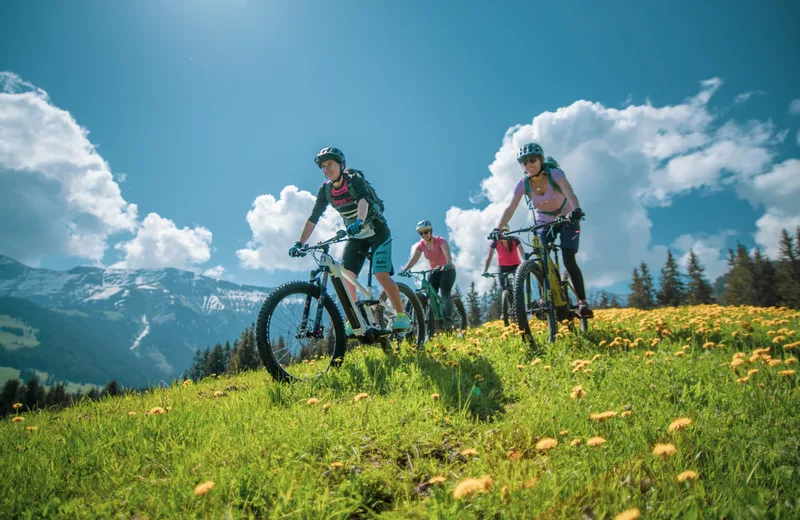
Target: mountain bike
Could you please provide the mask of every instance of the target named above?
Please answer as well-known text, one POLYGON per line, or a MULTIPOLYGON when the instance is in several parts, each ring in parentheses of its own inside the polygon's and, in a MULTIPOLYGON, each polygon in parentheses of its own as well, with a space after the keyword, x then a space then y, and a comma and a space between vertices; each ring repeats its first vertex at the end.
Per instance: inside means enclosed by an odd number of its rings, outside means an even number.
POLYGON ((536 232, 546 228, 550 234, 558 228, 572 222, 564 216, 550 222, 506 232, 505 235, 528 233, 532 234, 530 242, 531 252, 526 255, 526 261, 521 264, 516 271, 515 276, 513 306, 516 320, 523 334, 533 344, 535 343, 530 329, 529 318, 535 318, 548 323, 548 343, 554 343, 558 330, 558 323, 567 320, 570 328, 574 329, 573 319, 579 321, 581 331, 588 331, 588 318, 579 315, 577 294, 568 276, 561 277, 558 256, 560 247, 552 243, 545 247, 536 232), (552 252, 554 258, 549 257, 552 252))
POLYGON ((391 332, 391 321, 397 314, 383 290, 378 298, 374 298, 372 284, 372 254, 365 253, 370 263, 366 289, 344 270, 341 264, 329 254, 331 245, 347 240, 347 232, 341 229, 334 237, 312 246, 307 245, 301 249, 301 256, 311 254, 319 267, 310 272, 308 282, 298 281, 287 282, 273 290, 264 301, 258 316, 256 335, 259 354, 264 365, 274 379, 284 381, 308 379, 319 376, 330 368, 339 366, 343 360, 348 342, 342 317, 334 299, 326 288, 329 278, 358 343, 369 345, 378 344, 386 351, 392 350, 392 342, 406 340, 418 347, 422 346, 425 336, 425 322, 422 308, 413 290, 405 284, 398 283, 404 308, 412 324, 412 330, 401 333, 391 332), (354 301, 344 284, 343 279, 349 280, 366 299, 354 301))
POLYGON ((496 273, 487 273, 484 274, 498 279, 498 281, 505 278, 503 285, 504 288, 500 295, 500 305, 502 318, 505 326, 509 326, 513 318, 513 287, 515 272, 510 272, 504 273, 500 272, 496 273))
POLYGON ((467 314, 463 303, 458 296, 452 296, 454 311, 454 315, 450 318, 451 324, 445 323, 449 320, 444 317, 444 300, 428 281, 427 275, 441 269, 439 268, 427 270, 409 271, 403 276, 417 276, 420 280, 420 289, 415 292, 426 319, 426 329, 429 339, 438 330, 465 330, 468 325, 467 314))

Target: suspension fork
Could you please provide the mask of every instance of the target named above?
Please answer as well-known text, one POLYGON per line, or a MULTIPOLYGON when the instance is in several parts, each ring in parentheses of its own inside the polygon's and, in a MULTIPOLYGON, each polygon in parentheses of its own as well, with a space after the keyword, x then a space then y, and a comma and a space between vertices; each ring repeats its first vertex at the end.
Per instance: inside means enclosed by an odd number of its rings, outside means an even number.
MULTIPOLYGON (((320 290, 319 302, 312 322, 311 335, 315 337, 322 337, 322 314, 327 296, 326 286, 329 274, 328 268, 323 266, 312 271, 309 277, 309 282, 318 286, 320 290), (322 273, 322 280, 317 278, 320 273, 322 273)), ((308 295, 305 300, 300 324, 298 330, 298 336, 309 336, 308 323, 312 297, 308 295)))

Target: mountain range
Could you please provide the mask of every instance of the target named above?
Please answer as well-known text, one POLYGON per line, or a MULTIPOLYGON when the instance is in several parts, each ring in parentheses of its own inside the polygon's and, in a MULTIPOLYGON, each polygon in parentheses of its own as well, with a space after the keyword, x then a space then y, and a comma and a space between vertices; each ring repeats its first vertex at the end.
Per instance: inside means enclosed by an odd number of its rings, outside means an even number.
POLYGON ((242 330, 256 320, 259 307, 269 292, 269 288, 241 285, 174 268, 154 269, 114 269, 83 266, 61 271, 29 267, 0 254, 0 368, 29 369, 46 372, 51 380, 103 385, 113 378, 127 386, 144 386, 170 380, 181 375, 188 367, 197 349, 236 338, 242 330))

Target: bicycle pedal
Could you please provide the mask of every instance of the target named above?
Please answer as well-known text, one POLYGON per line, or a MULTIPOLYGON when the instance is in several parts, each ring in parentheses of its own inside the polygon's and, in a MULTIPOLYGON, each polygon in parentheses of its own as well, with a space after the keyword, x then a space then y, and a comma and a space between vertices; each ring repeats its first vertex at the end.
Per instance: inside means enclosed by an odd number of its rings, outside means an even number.
POLYGON ((377 305, 381 304, 381 300, 359 300, 359 301, 355 303, 360 307, 362 307, 366 305, 377 305))

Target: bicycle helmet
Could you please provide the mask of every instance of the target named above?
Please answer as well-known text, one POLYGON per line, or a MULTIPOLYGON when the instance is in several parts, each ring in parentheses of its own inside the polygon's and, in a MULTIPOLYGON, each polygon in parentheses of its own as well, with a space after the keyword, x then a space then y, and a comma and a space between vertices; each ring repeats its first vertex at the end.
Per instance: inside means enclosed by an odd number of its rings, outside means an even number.
POLYGON ((432 230, 432 225, 430 221, 428 220, 420 220, 416 226, 416 230, 419 234, 420 231, 427 230, 432 230))
POLYGON ((544 153, 542 148, 539 144, 535 143, 529 143, 521 147, 518 153, 517 161, 521 164, 523 160, 528 157, 536 155, 544 157, 544 153))
POLYGON ((344 153, 339 149, 335 147, 326 147, 321 150, 316 156, 314 160, 317 166, 321 168, 321 163, 325 160, 332 159, 338 162, 341 166, 341 170, 344 171, 346 167, 346 161, 344 153))

